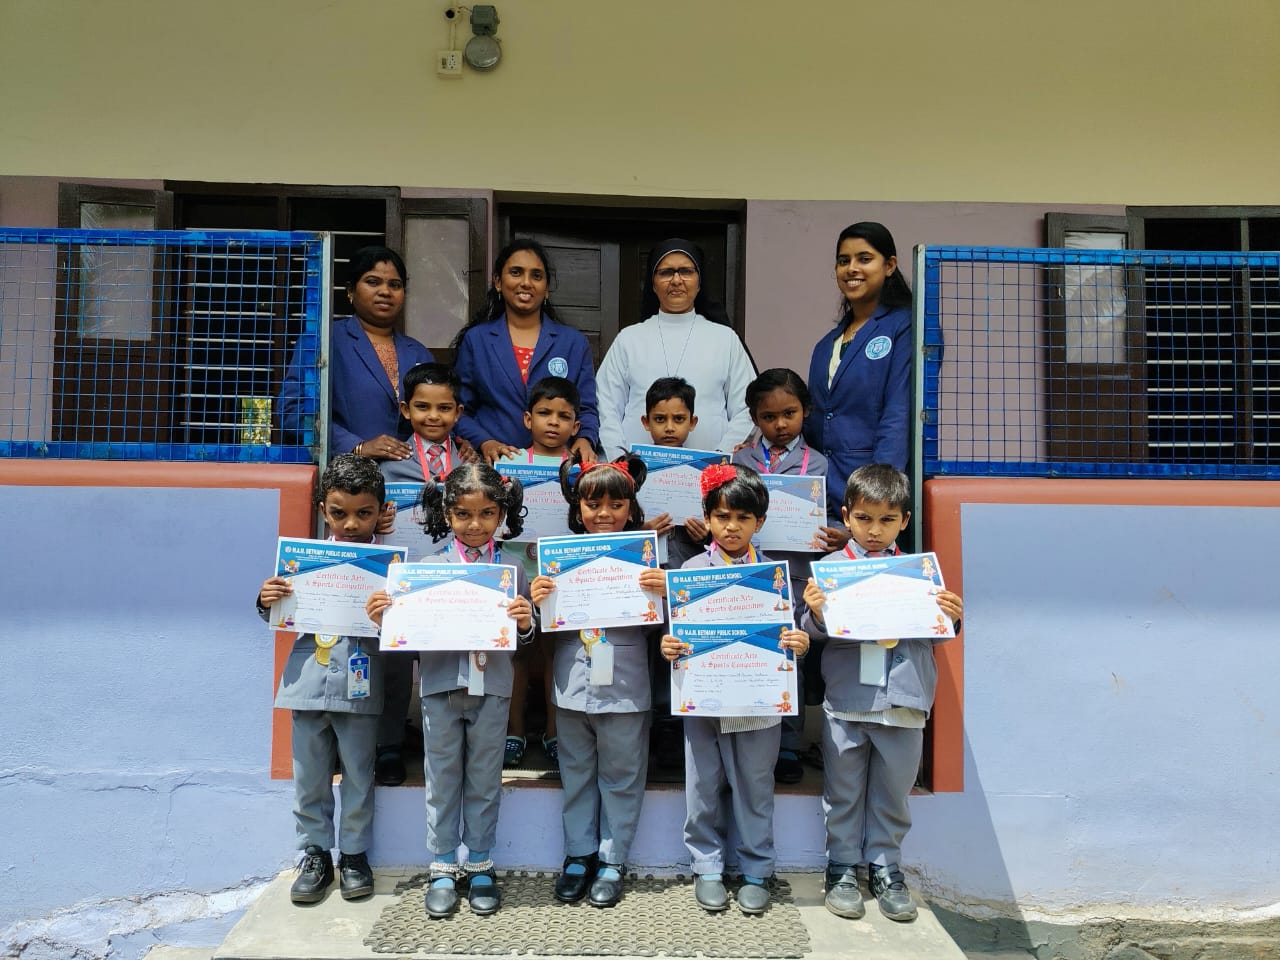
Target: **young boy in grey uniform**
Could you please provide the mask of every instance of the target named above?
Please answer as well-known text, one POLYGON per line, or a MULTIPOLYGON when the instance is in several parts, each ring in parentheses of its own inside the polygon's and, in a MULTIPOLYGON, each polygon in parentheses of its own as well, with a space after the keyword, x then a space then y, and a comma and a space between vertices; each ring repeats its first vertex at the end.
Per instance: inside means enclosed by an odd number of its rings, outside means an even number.
MULTIPOLYGON (((773 768, 778 755, 781 726, 778 716, 700 717, 686 715, 683 719, 685 745, 686 815, 684 837, 696 877, 694 887, 695 901, 710 913, 727 908, 728 896, 723 880, 728 842, 726 812, 730 812, 739 834, 737 854, 744 881, 737 894, 738 906, 744 914, 763 914, 770 900, 768 882, 774 873, 775 855, 773 828, 774 798, 773 768)), ((716 464, 701 473, 704 519, 713 539, 710 548, 683 563, 685 569, 772 562, 752 546, 751 539, 764 524, 770 493, 752 468, 716 464)), ((799 657, 808 650, 809 638, 802 630, 785 629, 781 643, 799 657)), ((671 663, 689 651, 687 645, 668 634, 661 640, 660 653, 671 663)))
MULTIPOLYGON (((491 853, 495 842, 500 802, 503 747, 513 679, 512 648, 505 651, 423 651, 418 655, 423 724, 427 845, 432 858, 424 908, 432 919, 446 918, 457 908, 457 883, 465 886, 471 913, 484 916, 496 912, 502 903, 491 853), (467 862, 458 864, 458 847, 467 845, 467 862)), ((495 535, 505 522, 509 535, 518 536, 521 530, 522 490, 518 480, 502 478, 490 465, 480 463, 457 465, 442 484, 428 484, 423 491, 424 528, 435 539, 451 534, 440 552, 426 560, 433 563, 503 563, 495 535)), ((528 643, 535 634, 525 575, 517 564, 516 597, 507 605, 507 614, 514 622, 517 643, 528 643)), ((384 590, 371 595, 365 611, 379 625, 392 599, 384 590)))
MULTIPOLYGON (((454 370, 443 363, 417 363, 404 376, 400 413, 413 429, 408 444, 410 455, 406 460, 382 460, 378 466, 387 483, 427 483, 441 480, 463 459, 451 433, 463 410, 461 381, 454 370)), ((378 785, 395 786, 404 782, 406 775, 403 753, 407 714, 411 699, 414 656, 412 652, 396 651, 382 654, 385 700, 379 731, 375 773, 378 785)), ((396 519, 401 525, 412 521, 406 513, 396 519)), ((420 556, 410 556, 413 561, 422 560, 420 556)))
MULTIPOLYGON (((295 792, 294 814, 299 847, 305 851, 298 876, 291 888, 291 901, 310 904, 322 900, 333 880, 334 813, 333 776, 335 755, 341 766, 341 815, 338 828, 340 888, 344 900, 372 895, 374 879, 367 859, 374 807, 374 761, 379 718, 383 705, 383 680, 376 637, 298 635, 285 667, 273 706, 292 711, 292 745, 295 792), (350 658, 359 653, 368 658, 368 696, 352 697, 348 678, 350 658)), ((349 453, 337 455, 322 475, 319 496, 321 511, 333 540, 370 544, 384 506, 384 483, 375 461, 349 453)), ((264 582, 257 598, 258 614, 267 620, 270 606, 293 591, 288 579, 275 575, 264 582)))
MULTIPOLYGON (((884 917, 904 922, 916 919, 917 911, 900 869, 900 846, 911 825, 908 798, 921 762, 925 720, 933 702, 937 674, 931 638, 861 642, 827 635, 823 617, 826 596, 811 577, 803 597, 808 607, 801 624, 813 638, 827 638, 821 667, 826 686, 824 706, 824 803, 829 861, 826 876, 826 908, 836 915, 856 919, 866 913, 854 874, 856 865, 867 863, 870 888, 884 917), (863 682, 863 647, 877 643, 885 661, 876 682, 863 682)), ((887 464, 869 464, 854 471, 847 483, 841 514, 852 537, 844 549, 828 555, 828 560, 852 560, 899 554, 895 541, 910 519, 910 482, 906 475, 887 464)), ((938 592, 937 606, 960 627, 962 599, 951 591, 938 592)))

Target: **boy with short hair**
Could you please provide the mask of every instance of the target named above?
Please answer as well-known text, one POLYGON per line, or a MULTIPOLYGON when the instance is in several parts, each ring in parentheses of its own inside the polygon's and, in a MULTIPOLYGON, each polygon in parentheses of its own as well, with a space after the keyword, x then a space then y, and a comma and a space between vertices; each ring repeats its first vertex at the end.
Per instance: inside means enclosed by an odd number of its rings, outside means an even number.
POLYGON ((413 435, 407 440, 411 452, 409 459, 381 461, 380 468, 387 482, 427 482, 443 479, 460 460, 459 449, 450 435, 463 411, 461 380, 449 365, 434 362, 414 365, 404 376, 400 409, 402 417, 410 423, 413 435))
MULTIPOLYGON (((373 894, 373 876, 367 859, 374 807, 374 762, 379 719, 383 705, 383 670, 379 659, 377 637, 298 635, 286 663, 273 706, 291 710, 295 820, 298 843, 305 853, 290 895, 294 904, 322 901, 333 878, 334 815, 333 776, 335 755, 341 766, 341 815, 338 827, 340 889, 343 899, 362 898, 373 894), (359 652, 368 657, 368 697, 349 698, 347 661, 359 652)), ((385 502, 384 481, 374 461, 348 452, 334 457, 320 479, 319 504, 332 540, 371 543, 385 502)), ((293 592, 288 579, 275 575, 264 582, 257 597, 257 613, 267 620, 270 606, 293 592)))
MULTIPOLYGON (((811 577, 805 589, 806 610, 801 625, 813 639, 826 639, 821 669, 826 686, 823 739, 824 797, 827 837, 826 908, 835 915, 856 919, 866 913, 856 881, 855 865, 867 863, 871 890, 884 917, 904 922, 916 919, 917 911, 900 869, 900 847, 911 823, 908 798, 920 765, 925 721, 933 703, 937 674, 931 637, 862 642, 827 634, 823 617, 826 595, 811 577), (862 682, 863 646, 878 643, 885 660, 882 684, 862 682)), ((852 560, 900 554, 895 540, 910 520, 910 482, 906 475, 887 464, 872 464, 856 469, 847 482, 841 515, 852 537, 843 549, 825 557, 830 560, 852 560)), ((958 594, 943 590, 937 594, 938 606, 959 628, 963 604, 958 594)))
MULTIPOLYGON (((650 434, 653 444, 660 446, 683 447, 689 435, 697 425, 698 419, 694 412, 695 402, 695 389, 681 377, 663 377, 655 381, 646 392, 645 403, 646 412, 641 418, 642 425, 650 434)), ((663 566, 667 569, 680 569, 686 561, 700 552, 708 535, 708 529, 700 516, 689 517, 678 523, 666 512, 647 521, 644 527, 667 535, 667 559, 663 566)))
MULTIPOLYGON (((507 458, 513 462, 557 466, 569 456, 571 443, 579 428, 580 393, 575 383, 565 377, 549 376, 536 382, 530 390, 524 422, 531 435, 530 446, 507 458)), ((504 754, 504 767, 519 767, 523 762, 527 747, 526 721, 530 667, 531 662, 542 662, 546 717, 542 743, 544 753, 553 767, 558 767, 558 740, 555 713, 552 703, 553 672, 551 664, 553 648, 541 633, 538 642, 519 647, 514 658, 514 676, 504 754)), ((530 582, 538 575, 536 542, 511 541, 512 546, 518 553, 527 578, 530 582)))
POLYGON ((530 446, 509 459, 531 463, 558 466, 569 454, 569 447, 579 428, 580 394, 576 385, 565 377, 549 376, 536 382, 531 389, 523 420, 532 437, 530 446))
MULTIPOLYGON (((383 460, 378 467, 387 483, 422 483, 442 481, 461 458, 451 434, 463 410, 461 380, 447 364, 431 362, 414 365, 404 376, 400 415, 411 424, 412 434, 408 440, 410 455, 407 460, 383 460)), ((407 771, 403 756, 406 726, 412 694, 413 666, 418 656, 412 652, 390 651, 383 654, 383 671, 385 679, 385 703, 379 730, 375 774, 378 785, 395 786, 405 782, 407 771)))

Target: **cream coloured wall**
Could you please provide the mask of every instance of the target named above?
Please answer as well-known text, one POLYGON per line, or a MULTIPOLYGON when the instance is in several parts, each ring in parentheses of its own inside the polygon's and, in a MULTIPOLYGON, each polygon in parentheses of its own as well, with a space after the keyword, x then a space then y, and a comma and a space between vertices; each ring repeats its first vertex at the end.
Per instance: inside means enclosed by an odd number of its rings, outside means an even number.
POLYGON ((0 174, 387 184, 579 193, 763 198, 1138 203, 1272 203, 1277 200, 1274 159, 1280 146, 1280 6, 1272 1, 1080 0, 1067 5, 1006 0, 878 3, 675 0, 498 0, 505 60, 492 74, 442 80, 434 75, 433 52, 446 44, 445 0, 270 0, 223 0, 216 4, 147 0, 0 0, 0 174))

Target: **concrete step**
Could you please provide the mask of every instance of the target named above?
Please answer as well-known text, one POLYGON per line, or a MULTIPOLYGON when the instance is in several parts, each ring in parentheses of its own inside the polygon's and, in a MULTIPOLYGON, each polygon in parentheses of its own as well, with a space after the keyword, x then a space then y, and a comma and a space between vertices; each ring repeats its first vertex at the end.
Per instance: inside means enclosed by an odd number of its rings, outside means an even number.
POLYGON ((213 948, 207 947, 178 947, 159 945, 151 948, 145 955, 143 960, 213 960, 214 954, 213 948))
MULTIPOLYGON (((290 871, 280 875, 249 910, 214 953, 214 960, 385 960, 395 954, 376 953, 363 942, 384 907, 392 902, 394 886, 418 871, 377 871, 374 896, 362 902, 343 902, 335 885, 323 903, 300 907, 289 902, 289 888, 295 875, 290 871)), ((861 960, 963 960, 965 956, 924 903, 917 898, 920 914, 915 923, 899 924, 881 917, 874 903, 869 903, 866 917, 856 922, 835 917, 824 908, 821 873, 783 874, 792 887, 793 899, 809 934, 811 949, 805 960, 843 960, 854 955, 861 960)), ((509 952, 530 956, 519 943, 511 943, 509 952)), ((548 880, 548 909, 552 906, 548 880)), ((414 953, 415 958, 433 956, 414 953)), ((601 911, 605 923, 608 911, 601 911)))

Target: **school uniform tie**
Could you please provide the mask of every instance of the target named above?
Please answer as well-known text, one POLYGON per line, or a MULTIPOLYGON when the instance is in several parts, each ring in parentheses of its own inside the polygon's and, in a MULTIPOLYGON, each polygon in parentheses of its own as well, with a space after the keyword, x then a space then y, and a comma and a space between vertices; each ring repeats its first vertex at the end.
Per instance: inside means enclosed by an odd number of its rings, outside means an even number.
POLYGON ((443 445, 437 444, 432 444, 427 451, 427 470, 432 477, 437 477, 443 472, 444 466, 444 457, 445 449, 443 445))
POLYGON ((468 546, 464 548, 464 555, 468 563, 472 563, 477 562, 482 554, 482 549, 468 546))
POLYGON ((782 460, 786 455, 788 451, 786 446, 776 445, 770 448, 770 455, 769 472, 772 473, 780 468, 782 460))

